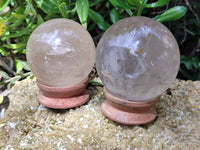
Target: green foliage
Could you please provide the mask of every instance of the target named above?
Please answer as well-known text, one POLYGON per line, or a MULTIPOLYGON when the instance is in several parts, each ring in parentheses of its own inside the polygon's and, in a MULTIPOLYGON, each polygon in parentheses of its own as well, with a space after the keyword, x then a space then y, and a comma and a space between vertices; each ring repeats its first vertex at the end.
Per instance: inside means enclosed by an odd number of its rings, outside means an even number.
POLYGON ((144 1, 138 0, 128 0, 128 3, 134 6, 140 6, 143 2, 144 1))
POLYGON ((120 14, 118 10, 114 8, 110 11, 110 19, 113 24, 120 20, 120 14))
POLYGON ((109 1, 115 8, 126 9, 131 9, 135 10, 136 8, 130 5, 129 5, 127 0, 121 1, 123 0, 109 0, 109 1))
POLYGON ((198 57, 184 56, 182 54, 181 59, 181 64, 180 71, 186 79, 187 78, 193 80, 200 80, 200 61, 198 57))
POLYGON ((0 12, 3 10, 9 5, 10 1, 11 0, 1 0, 0 3, 0 12))
MULTIPOLYGON (((20 0, 1 0, 0 3, 0 58, 2 71, 0 72, 3 76, 3 80, 0 84, 9 83, 11 85, 15 82, 25 77, 30 74, 30 69, 26 61, 25 62, 26 46, 27 42, 30 35, 36 27, 45 21, 56 18, 66 18, 74 20, 81 23, 91 34, 96 42, 105 31, 114 23, 123 18, 130 16, 141 16, 141 15, 153 18, 161 22, 166 22, 176 20, 182 17, 186 14, 187 10, 186 6, 172 6, 168 9, 164 8, 171 0, 159 0, 155 1, 147 0, 89 0, 28 0, 24 1, 20 0), (152 15, 148 15, 152 12, 157 12, 152 15), (8 60, 12 60, 9 65, 8 60)), ((187 28, 187 32, 193 34, 197 34, 188 29, 187 28)), ((187 67, 184 69, 188 69, 187 67)))
POLYGON ((0 75, 5 79, 9 79, 10 77, 9 76, 6 72, 2 71, 0 71, 0 75))
POLYGON ((174 8, 169 9, 160 15, 156 16, 154 19, 160 22, 164 22, 176 20, 184 16, 187 11, 187 8, 183 6, 175 6, 177 7, 172 7, 174 8))
POLYGON ((76 3, 77 13, 80 21, 82 25, 86 28, 87 28, 87 21, 89 8, 89 4, 88 0, 77 0, 76 3))
POLYGON ((0 81, 0 85, 2 85, 7 84, 7 88, 11 88, 15 83, 21 79, 28 77, 26 76, 31 76, 32 79, 33 75, 31 72, 28 72, 23 74, 19 74, 13 77, 10 77, 6 72, 2 71, 0 71, 0 73, 4 79, 1 83, 0 81))
POLYGON ((96 12, 91 9, 89 9, 89 16, 92 21, 96 24, 98 25, 96 26, 100 27, 98 28, 104 31, 106 31, 109 27, 110 25, 107 23, 105 21, 103 16, 96 12))
POLYGON ((150 4, 146 4, 145 7, 147 8, 151 8, 160 7, 165 5, 171 0, 158 0, 158 1, 150 4))

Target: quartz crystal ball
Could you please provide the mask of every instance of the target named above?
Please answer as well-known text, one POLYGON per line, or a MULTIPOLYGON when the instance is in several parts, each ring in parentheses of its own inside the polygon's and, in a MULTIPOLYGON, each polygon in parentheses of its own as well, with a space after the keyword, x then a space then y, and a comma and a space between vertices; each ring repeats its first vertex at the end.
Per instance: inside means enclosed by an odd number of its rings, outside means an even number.
POLYGON ((162 24, 152 19, 144 17, 129 17, 119 21, 113 25, 105 32, 97 46, 97 52, 96 59, 97 70, 103 83, 104 83, 107 90, 112 94, 120 98, 132 101, 150 101, 154 98, 158 96, 167 89, 176 77, 179 67, 180 59, 179 48, 175 39, 171 32, 162 24))
POLYGON ((54 19, 43 23, 36 28, 31 35, 28 41, 27 46, 27 50, 26 54, 27 60, 30 66, 32 71, 40 82, 48 86, 59 87, 72 87, 80 82, 86 78, 92 69, 94 64, 95 58, 95 46, 93 41, 90 35, 86 30, 86 29, 79 24, 74 21, 66 19, 54 19))

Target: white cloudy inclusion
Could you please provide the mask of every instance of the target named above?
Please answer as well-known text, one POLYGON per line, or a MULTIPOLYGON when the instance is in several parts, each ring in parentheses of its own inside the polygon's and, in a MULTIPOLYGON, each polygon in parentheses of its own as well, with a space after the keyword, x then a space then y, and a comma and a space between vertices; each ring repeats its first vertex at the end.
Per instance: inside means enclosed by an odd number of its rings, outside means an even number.
POLYGON ((97 59, 96 63, 98 72, 102 81, 109 92, 121 98, 133 101, 148 101, 159 95, 168 88, 175 78, 177 74, 179 66, 180 57, 179 50, 177 43, 175 39, 171 33, 165 26, 158 22, 152 19, 144 17, 130 17, 121 20, 113 25, 105 32, 97 46, 97 59))
POLYGON ((94 64, 95 58, 95 47, 92 39, 89 33, 79 24, 74 21, 66 19, 54 19, 43 23, 37 27, 31 35, 28 41, 27 46, 27 50, 26 57, 27 55, 27 60, 33 72, 39 81, 46 85, 50 86, 59 87, 71 87, 77 84, 86 78, 91 70, 94 64))

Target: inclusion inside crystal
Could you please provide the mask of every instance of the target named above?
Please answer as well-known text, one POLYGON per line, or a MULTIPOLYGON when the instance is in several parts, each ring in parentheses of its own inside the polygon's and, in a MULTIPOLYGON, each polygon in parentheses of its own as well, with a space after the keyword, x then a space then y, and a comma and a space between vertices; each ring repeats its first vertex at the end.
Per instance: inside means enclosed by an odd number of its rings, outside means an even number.
POLYGON ((79 24, 74 21, 66 19, 54 19, 43 23, 37 27, 31 35, 28 41, 27 46, 27 54, 26 52, 27 59, 32 71, 35 75, 39 81, 48 86, 59 87, 71 87, 77 84, 86 78, 93 67, 95 59, 95 47, 92 39, 89 33, 79 24))
POLYGON ((108 90, 110 92, 116 96, 125 99, 133 101, 148 101, 154 97, 158 96, 168 88, 176 77, 179 67, 180 59, 179 48, 177 42, 172 34, 165 26, 158 22, 152 19, 144 17, 130 17, 121 20, 113 25, 105 32, 97 46, 97 60, 96 62, 97 66, 97 70, 103 83, 108 90))

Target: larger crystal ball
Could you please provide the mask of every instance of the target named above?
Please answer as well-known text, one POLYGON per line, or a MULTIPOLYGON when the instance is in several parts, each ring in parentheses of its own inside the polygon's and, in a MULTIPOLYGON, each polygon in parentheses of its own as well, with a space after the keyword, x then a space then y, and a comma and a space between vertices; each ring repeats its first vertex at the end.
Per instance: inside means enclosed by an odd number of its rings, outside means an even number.
POLYGON ((54 19, 43 23, 36 28, 31 35, 28 41, 27 46, 27 50, 26 54, 27 60, 30 66, 32 71, 40 82, 48 86, 59 87, 72 87, 80 82, 86 78, 93 67, 95 59, 95 46, 93 41, 90 35, 86 30, 86 29, 79 24, 74 21, 67 19, 54 19))
POLYGON ((158 96, 167 89, 176 77, 179 67, 180 59, 179 48, 177 43, 174 37, 170 31, 162 24, 152 19, 144 17, 130 17, 121 20, 116 23, 109 28, 103 35, 97 47, 96 63, 98 72, 102 81, 109 92, 117 97, 132 101, 150 101, 154 98, 158 96))

